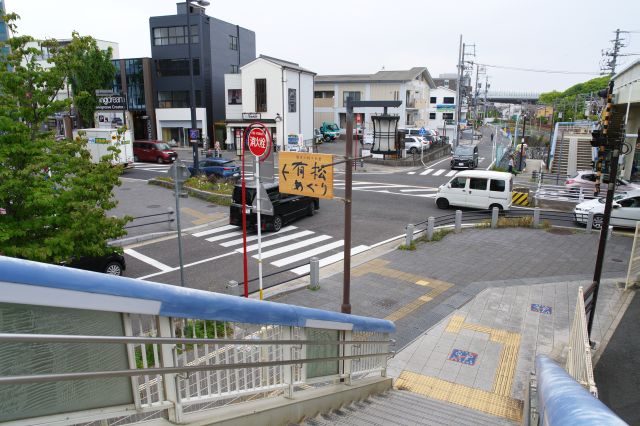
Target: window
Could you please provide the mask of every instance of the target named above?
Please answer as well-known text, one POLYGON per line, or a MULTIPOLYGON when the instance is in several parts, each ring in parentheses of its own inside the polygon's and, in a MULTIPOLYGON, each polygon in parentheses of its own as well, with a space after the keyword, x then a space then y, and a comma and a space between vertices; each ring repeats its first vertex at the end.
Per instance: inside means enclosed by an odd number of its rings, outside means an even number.
MULTIPOLYGON (((157 77, 182 76, 189 76, 189 59, 160 59, 155 61, 157 77)), ((200 76, 199 58, 193 58, 193 72, 194 76, 200 76)))
MULTIPOLYGON (((186 108, 190 107, 190 100, 189 91, 185 90, 186 91, 158 91, 158 108, 186 108)), ((198 89, 196 92, 196 101, 195 103, 198 108, 202 106, 201 98, 201 94, 198 89)))
POLYGON ((333 91, 315 91, 314 94, 314 98, 318 99, 323 98, 334 98, 335 94, 335 92, 333 91))
POLYGON ((238 50, 238 37, 230 35, 230 41, 229 48, 232 50, 238 50))
POLYGON ((442 115, 442 119, 445 120, 453 120, 453 113, 443 113, 442 115))
POLYGON ((492 179, 491 181, 490 179, 490 191, 503 192, 505 192, 506 187, 505 182, 504 180, 496 180, 492 179))
POLYGON ((456 188, 461 189, 465 188, 467 178, 463 177, 458 177, 456 178, 455 178, 450 182, 451 188, 456 188))
POLYGON ((430 103, 432 104, 436 104, 437 102, 437 98, 435 97, 430 97, 430 103))
POLYGON ((444 97, 443 100, 443 104, 453 104, 455 103, 454 98, 455 97, 444 97))
POLYGON ((444 81, 444 86, 448 88, 449 86, 449 81, 450 80, 446 79, 444 81))
POLYGON ((346 106, 346 102, 349 97, 353 101, 357 101, 361 100, 360 97, 360 92, 354 91, 344 91, 343 94, 343 106, 346 106))
POLYGON ((429 113, 429 119, 436 119, 436 113, 429 113))
POLYGON ((255 79, 255 94, 256 112, 267 112, 267 94, 266 79, 255 79))
POLYGON ((229 89, 228 92, 228 104, 231 105, 241 105, 242 103, 242 90, 240 89, 229 89))
POLYGON ((288 112, 291 113, 295 113, 297 110, 297 93, 296 89, 289 88, 288 91, 288 112))
POLYGON ((400 100, 399 95, 399 91, 394 91, 393 93, 394 97, 393 95, 393 100, 396 101, 400 100))
POLYGON ((232 74, 236 74, 239 73, 239 66, 234 64, 233 64, 229 67, 231 67, 231 72, 232 74))
POLYGON ((474 190, 482 190, 486 191, 487 187, 488 180, 483 178, 470 178, 469 189, 474 190))
MULTIPOLYGON (((157 27, 153 29, 154 43, 155 46, 169 45, 182 44, 186 44, 188 40, 188 35, 187 26, 175 26, 173 27, 157 27)), ((191 25, 191 43, 199 43, 199 34, 198 25, 191 25)))

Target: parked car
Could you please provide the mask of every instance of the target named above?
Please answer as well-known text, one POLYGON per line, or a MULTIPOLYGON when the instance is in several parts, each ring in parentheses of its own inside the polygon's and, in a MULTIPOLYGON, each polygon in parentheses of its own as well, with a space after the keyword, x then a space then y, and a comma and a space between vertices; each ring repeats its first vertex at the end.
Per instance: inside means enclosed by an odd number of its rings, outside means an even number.
POLYGON ((424 150, 428 149, 430 146, 430 142, 423 138, 418 136, 405 136, 404 141, 404 146, 407 151, 412 154, 415 154, 424 150))
POLYGON ((76 258, 67 263, 63 263, 63 265, 78 269, 85 270, 113 275, 122 276, 126 268, 126 262, 124 256, 115 252, 109 255, 92 257, 88 256, 76 258))
MULTIPOLYGON (((208 158, 199 162, 199 172, 208 176, 214 175, 220 178, 231 179, 238 179, 240 176, 240 167, 236 165, 233 161, 222 158, 208 158)), ((193 166, 187 166, 191 176, 195 176, 195 170, 193 166)))
POLYGON ((161 141, 151 140, 140 140, 133 143, 134 162, 143 161, 150 161, 160 163, 168 163, 173 162, 177 159, 178 155, 167 143, 161 141))
MULTIPOLYGON (((596 172, 590 171, 578 171, 575 175, 569 178, 565 182, 565 188, 573 192, 579 192, 581 187, 584 195, 593 195, 597 178, 596 172)), ((627 181, 619 178, 616 182, 616 191, 625 192, 636 189, 640 189, 639 185, 627 181)), ((604 174, 603 182, 608 185, 609 181, 609 176, 604 174)), ((606 194, 607 188, 603 185, 601 185, 601 194, 606 194)))
POLYGON ((496 206, 501 210, 509 210, 512 203, 512 196, 511 192, 512 184, 512 177, 511 173, 479 170, 477 171, 470 170, 457 173, 448 183, 440 186, 435 197, 436 204, 438 208, 445 209, 451 205, 465 207, 469 207, 483 209, 491 209, 496 206))
POLYGON ((458 168, 466 168, 473 169, 478 166, 479 158, 478 148, 477 145, 458 145, 452 153, 452 158, 450 163, 450 167, 452 170, 458 168))
MULTIPOLYGON (((640 220, 640 190, 636 189, 627 192, 615 195, 613 201, 613 207, 610 220, 610 225, 615 226, 632 228, 636 226, 636 222, 640 220)), ((598 229, 602 227, 604 216, 605 198, 599 198, 586 201, 577 205, 574 209, 574 217, 576 222, 582 224, 586 224, 588 220, 588 213, 594 212, 593 221, 593 228, 598 229)))
MULTIPOLYGON (((319 199, 305 196, 286 194, 279 192, 279 186, 276 184, 265 184, 266 196, 273 209, 273 214, 261 214, 261 229, 268 230, 279 231, 284 225, 301 217, 315 215, 315 210, 319 209, 319 199)), ((232 202, 230 206, 230 225, 242 226, 242 186, 239 184, 235 186, 232 197, 232 202)), ((256 192, 256 188, 255 183, 246 185, 246 201, 246 219, 248 227, 255 227, 257 223, 257 212, 252 206, 256 192)))
POLYGON ((339 138, 341 130, 339 126, 335 123, 329 122, 323 122, 319 130, 323 134, 325 142, 333 141, 339 138))

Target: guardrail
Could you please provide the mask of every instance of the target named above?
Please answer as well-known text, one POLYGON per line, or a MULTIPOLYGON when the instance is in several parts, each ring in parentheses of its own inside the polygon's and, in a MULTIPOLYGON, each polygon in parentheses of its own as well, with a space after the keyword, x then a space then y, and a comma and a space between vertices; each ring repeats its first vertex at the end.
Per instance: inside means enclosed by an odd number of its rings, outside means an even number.
POLYGON ((591 347, 589 343, 589 337, 587 329, 587 322, 585 310, 583 287, 579 287, 576 306, 575 310, 569 338, 569 352, 567 356, 566 370, 572 377, 589 391, 594 397, 598 398, 598 393, 593 374, 593 369, 591 353, 591 347))
POLYGON ((0 370, 0 422, 13 421, 31 425, 60 422, 70 424, 108 420, 112 423, 125 424, 163 417, 174 423, 187 422, 192 414, 257 398, 294 397, 297 391, 343 380, 347 384, 373 374, 385 377, 387 360, 392 354, 389 335, 396 327, 390 321, 236 297, 128 278, 118 277, 10 258, 0 257, 0 280, 4 286, 0 296, 0 356, 3 360, 0 370))
POLYGON ((142 223, 140 224, 128 225, 123 228, 128 229, 157 224, 164 223, 168 223, 171 230, 171 225, 175 220, 174 216, 175 212, 174 212, 173 208, 169 207, 166 213, 161 213, 139 216, 132 218, 132 222, 138 220, 164 216, 168 219, 162 220, 142 223))

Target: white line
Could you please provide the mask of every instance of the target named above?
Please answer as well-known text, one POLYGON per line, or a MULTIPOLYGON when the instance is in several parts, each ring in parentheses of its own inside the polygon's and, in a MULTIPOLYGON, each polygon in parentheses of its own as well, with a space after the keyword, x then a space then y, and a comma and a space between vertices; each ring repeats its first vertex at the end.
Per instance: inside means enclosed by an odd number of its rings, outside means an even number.
MULTIPOLYGON (((326 235, 321 235, 316 237, 308 239, 292 244, 287 245, 262 253, 262 259, 271 257, 294 250, 314 244, 318 242, 324 241, 333 237, 326 235)), ((258 258, 258 255, 254 255, 253 258, 258 258)))
POLYGON ((412 175, 416 173, 415 171, 410 171, 412 172, 408 172, 407 174, 412 175))
POLYGON ((421 192, 428 191, 426 192, 438 191, 438 188, 423 188, 419 189, 403 189, 399 191, 404 193, 407 192, 421 192))
POLYGON ((169 266, 147 256, 132 249, 125 249, 124 252, 130 256, 135 258, 156 268, 162 270, 160 271, 167 272, 173 270, 173 268, 169 266))
MULTIPOLYGON (((319 266, 322 267, 332 263, 338 262, 344 258, 344 253, 338 253, 331 256, 319 260, 319 266)), ((308 273, 310 269, 310 265, 304 265, 290 271, 298 275, 302 275, 308 273)), ((368 249, 370 246, 362 245, 351 249, 351 257, 368 249)))
MULTIPOLYGON (((312 231, 306 230, 300 232, 271 240, 261 243, 262 248, 268 247, 297 238, 306 236, 315 233, 312 231)), ((258 243, 247 247, 247 252, 259 249, 258 248, 258 243)), ((236 250, 237 253, 243 253, 243 249, 241 248, 236 250)))
MULTIPOLYGON (((282 228, 279 232, 275 233, 271 233, 266 235, 262 233, 262 237, 265 238, 272 236, 276 236, 281 233, 285 233, 292 230, 297 229, 297 227, 293 226, 289 226, 282 228)), ((229 241, 219 244, 223 247, 228 247, 239 244, 243 244, 243 238, 233 240, 229 241)), ((257 240, 258 236, 257 235, 248 236, 246 239, 247 242, 257 240)))
MULTIPOLYGON (((184 268, 195 266, 199 264, 208 262, 229 256, 237 253, 235 252, 230 252, 224 254, 200 260, 189 264, 183 265, 184 268)), ((164 271, 151 274, 139 277, 137 279, 146 279, 164 274, 168 272, 172 272, 181 269, 178 267, 172 268, 168 271, 164 271)))
POLYGON ((402 185, 398 185, 394 184, 390 185, 380 184, 376 186, 359 186, 352 188, 355 190, 375 189, 392 188, 398 188, 405 187, 402 185))
POLYGON ((203 231, 192 234, 192 236, 196 237, 200 237, 233 229, 237 229, 237 226, 233 225, 227 225, 219 227, 203 231))
POLYGON ((423 176, 427 175, 433 171, 433 169, 428 169, 420 173, 421 176, 423 176))
POLYGON ((242 235, 242 231, 233 231, 233 232, 216 236, 209 238, 206 239, 206 241, 211 242, 213 242, 230 238, 242 235))
POLYGON ((340 247, 344 246, 344 240, 339 240, 307 251, 272 262, 271 264, 277 267, 284 266, 304 259, 308 259, 318 254, 340 247))
POLYGON ((445 172, 445 169, 440 169, 436 171, 431 175, 434 176, 438 176, 445 172))
POLYGON ((448 172, 445 176, 450 177, 454 176, 457 172, 456 170, 452 170, 448 172))

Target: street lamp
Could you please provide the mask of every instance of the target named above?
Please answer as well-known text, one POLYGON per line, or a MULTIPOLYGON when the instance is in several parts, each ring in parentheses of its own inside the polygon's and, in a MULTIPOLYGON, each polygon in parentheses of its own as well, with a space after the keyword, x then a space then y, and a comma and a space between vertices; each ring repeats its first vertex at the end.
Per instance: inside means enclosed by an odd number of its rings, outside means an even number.
MULTIPOLYGON (((192 52, 191 47, 192 41, 190 20, 191 8, 191 4, 194 3, 201 7, 205 7, 210 5, 209 0, 186 0, 187 26, 189 70, 190 78, 190 94, 189 98, 190 102, 190 113, 191 125, 189 133, 189 140, 192 145, 193 153, 194 173, 196 176, 199 172, 198 145, 198 140, 202 138, 199 132, 194 144, 192 140, 193 134, 192 132, 197 132, 195 96, 195 86, 193 68, 192 52)), ((200 30, 199 32, 199 37, 201 37, 200 30)), ((201 43, 200 38, 198 43, 201 43)))

